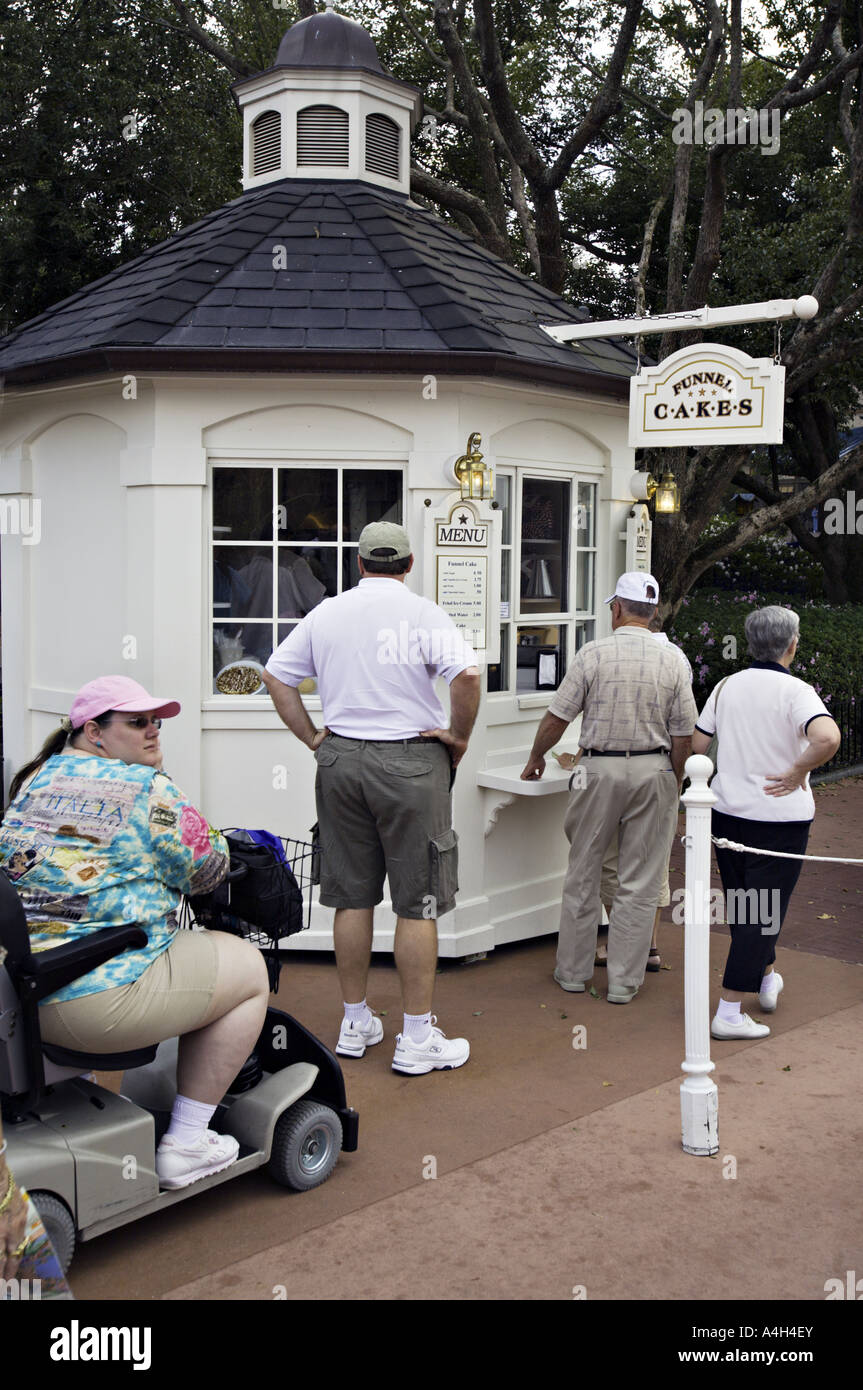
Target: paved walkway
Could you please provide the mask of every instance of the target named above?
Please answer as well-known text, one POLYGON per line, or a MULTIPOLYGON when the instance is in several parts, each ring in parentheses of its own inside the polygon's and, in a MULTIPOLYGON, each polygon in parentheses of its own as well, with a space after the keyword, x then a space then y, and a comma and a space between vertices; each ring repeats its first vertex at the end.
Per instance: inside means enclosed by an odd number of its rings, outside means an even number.
MULTIPOLYGON (((288 1194, 257 1172, 161 1215, 81 1247, 71 1271, 78 1298, 261 1299, 410 1299, 430 1296, 411 1282, 417 1251, 441 1276, 431 1296, 452 1299, 571 1299, 582 1290, 588 1299, 823 1300, 826 1281, 863 1268, 863 1211, 859 1202, 861 1126, 859 1104, 863 1010, 863 868, 807 864, 782 935, 777 961, 787 985, 768 1040, 758 1043, 713 1043, 719 1098, 720 1155, 713 1159, 685 1156, 680 1146, 679 1067, 684 1052, 682 928, 668 923, 659 932, 665 970, 648 976, 636 1002, 622 1009, 606 1005, 604 971, 595 972, 598 997, 565 995, 552 981, 554 938, 501 949, 476 964, 443 963, 435 1003, 446 1031, 471 1037, 472 1061, 458 1072, 408 1079, 390 1071, 392 1037, 401 1024, 396 974, 389 961, 373 965, 369 997, 384 1017, 386 1041, 357 1062, 345 1062, 349 1101, 361 1112, 360 1149, 342 1158, 330 1182, 309 1194, 288 1194), (572 1047, 574 1026, 586 1027, 586 1049, 572 1047), (363 1286, 356 1283, 357 1251, 362 1258, 363 1286)), ((332 962, 311 953, 288 960, 278 1001, 331 1043, 340 1012, 332 962)), ((863 857, 863 778, 819 788, 811 852, 863 857)), ((727 946, 723 928, 711 937, 711 972, 718 985, 727 946)))

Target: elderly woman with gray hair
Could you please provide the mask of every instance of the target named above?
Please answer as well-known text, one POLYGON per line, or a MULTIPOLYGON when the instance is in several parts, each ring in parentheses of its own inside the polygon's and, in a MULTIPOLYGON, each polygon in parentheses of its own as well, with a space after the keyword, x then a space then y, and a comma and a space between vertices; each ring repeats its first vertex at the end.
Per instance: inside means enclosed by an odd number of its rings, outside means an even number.
MULTIPOLYGON (((815 810, 808 774, 833 756, 840 744, 840 731, 815 690, 789 672, 798 648, 799 618, 792 610, 772 605, 749 614, 744 625, 751 662, 747 669, 728 676, 713 690, 698 718, 692 743, 693 753, 706 753, 714 734, 718 737, 717 771, 711 787, 717 798, 712 817, 712 835, 752 847, 803 856, 815 810)), ((774 1013, 784 983, 774 968, 776 940, 802 867, 802 861, 715 847, 722 882, 731 942, 717 1011, 710 1030, 716 1039, 761 1038, 771 1030, 740 1011, 745 993, 757 993, 762 1012, 774 1013)))

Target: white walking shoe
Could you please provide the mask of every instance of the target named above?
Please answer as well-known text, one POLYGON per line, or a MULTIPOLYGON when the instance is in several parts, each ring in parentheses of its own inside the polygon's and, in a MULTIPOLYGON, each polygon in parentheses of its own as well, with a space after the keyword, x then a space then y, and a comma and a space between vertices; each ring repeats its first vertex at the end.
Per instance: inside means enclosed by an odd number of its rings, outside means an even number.
POLYGON ((385 1035, 381 1018, 371 1014, 369 1022, 364 1028, 343 1018, 338 1042, 335 1050, 338 1055, 357 1058, 363 1057, 366 1047, 380 1043, 385 1035))
POLYGON ((392 1069, 408 1074, 424 1074, 434 1070, 446 1070, 458 1068, 469 1060, 470 1050, 468 1040, 461 1038, 447 1039, 441 1030, 436 1027, 436 1016, 431 1015, 431 1031, 425 1040, 418 1043, 401 1034, 397 1034, 392 1069))
POLYGON ((771 1013, 776 1010, 778 998, 784 987, 783 977, 774 970, 767 979, 772 982, 766 989, 762 989, 759 995, 759 1003, 762 1011, 771 1013))
POLYGON ((239 1143, 235 1138, 208 1130, 193 1144, 181 1144, 175 1137, 167 1135, 162 1139, 156 1154, 156 1169, 160 1186, 167 1189, 179 1189, 221 1171, 236 1161, 239 1153, 239 1143))
POLYGON ((740 1014, 739 1018, 733 1023, 721 1018, 717 1014, 713 1019, 711 1025, 711 1036, 715 1039, 723 1040, 738 1039, 751 1039, 762 1038, 770 1034, 770 1030, 768 1026, 756 1023, 748 1014, 740 1014))

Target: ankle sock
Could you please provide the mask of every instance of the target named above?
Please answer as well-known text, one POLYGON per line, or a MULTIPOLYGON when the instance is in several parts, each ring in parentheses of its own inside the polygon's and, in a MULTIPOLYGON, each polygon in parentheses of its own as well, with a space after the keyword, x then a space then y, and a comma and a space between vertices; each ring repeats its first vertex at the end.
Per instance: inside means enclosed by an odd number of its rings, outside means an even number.
POLYGON ((370 1021, 371 1017, 371 1013, 365 998, 359 1003, 350 1003, 344 1002, 344 1009, 345 1019, 348 1023, 352 1023, 357 1027, 366 1027, 370 1021))
POLYGON ((182 1144, 192 1144, 206 1132, 209 1122, 216 1110, 216 1106, 198 1102, 178 1094, 175 1099, 168 1129, 165 1137, 170 1136, 182 1144))
POLYGON ((405 1013, 404 1018, 403 1036, 414 1042, 420 1043, 426 1040, 431 1030, 431 1012, 417 1016, 412 1016, 405 1013))
POLYGON ((732 1024, 739 1020, 741 1013, 741 1005, 739 1001, 735 1002, 730 1002, 720 997, 717 1012, 717 1017, 732 1024))

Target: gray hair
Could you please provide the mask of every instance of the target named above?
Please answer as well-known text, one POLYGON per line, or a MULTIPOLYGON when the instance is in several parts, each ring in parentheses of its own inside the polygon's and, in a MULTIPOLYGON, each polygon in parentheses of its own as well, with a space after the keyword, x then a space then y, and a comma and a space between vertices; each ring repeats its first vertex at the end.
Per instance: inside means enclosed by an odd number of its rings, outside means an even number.
POLYGON ((744 627, 749 653, 755 660, 778 662, 799 630, 799 617, 794 611, 783 607, 772 605, 752 612, 746 618, 744 627))
POLYGON ((649 617, 657 612, 657 604, 653 602, 627 599, 615 595, 615 599, 620 606, 624 616, 643 618, 649 617))

